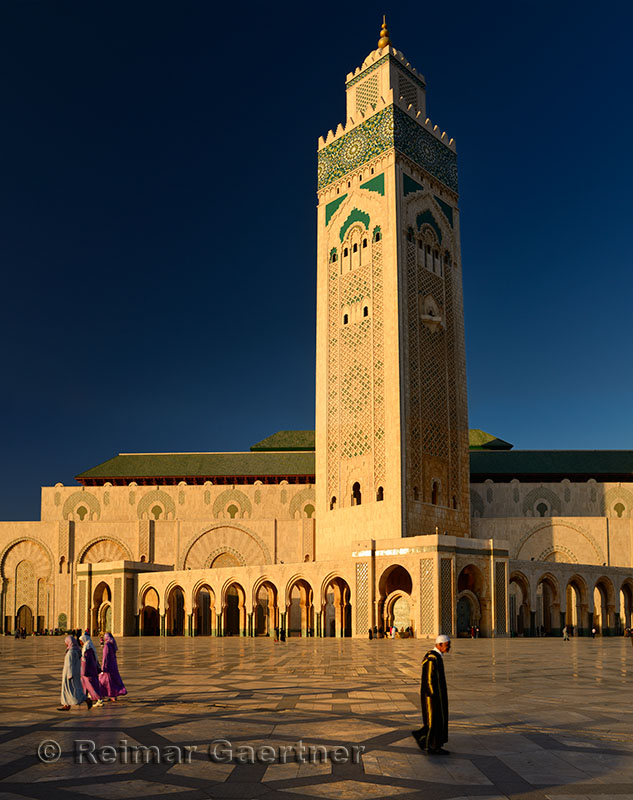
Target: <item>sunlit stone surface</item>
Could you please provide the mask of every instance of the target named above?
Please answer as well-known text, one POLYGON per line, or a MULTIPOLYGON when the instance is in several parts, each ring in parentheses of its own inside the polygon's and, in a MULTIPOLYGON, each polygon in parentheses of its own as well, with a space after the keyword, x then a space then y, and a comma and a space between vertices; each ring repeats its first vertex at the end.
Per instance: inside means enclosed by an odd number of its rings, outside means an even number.
POLYGON ((418 665, 430 643, 420 640, 291 640, 283 644, 264 638, 133 638, 120 640, 120 666, 130 695, 120 701, 89 711, 84 706, 66 713, 56 711, 64 649, 63 637, 31 637, 25 640, 0 638, 2 704, 0 708, 0 798, 127 797, 247 798, 333 797, 337 800, 408 796, 432 800, 466 798, 633 798, 633 710, 629 701, 633 682, 633 648, 628 638, 538 639, 456 640, 446 663, 451 712, 449 758, 429 757, 418 751, 409 731, 419 724, 418 665), (241 746, 323 745, 330 754, 337 745, 360 745, 366 749, 360 763, 214 763, 208 759, 208 745, 218 736, 231 740, 234 750, 241 746), (74 739, 93 739, 97 745, 142 744, 147 746, 196 745, 190 763, 172 764, 76 764, 73 755, 74 739), (55 764, 42 764, 35 753, 42 740, 57 740, 64 752, 55 764))

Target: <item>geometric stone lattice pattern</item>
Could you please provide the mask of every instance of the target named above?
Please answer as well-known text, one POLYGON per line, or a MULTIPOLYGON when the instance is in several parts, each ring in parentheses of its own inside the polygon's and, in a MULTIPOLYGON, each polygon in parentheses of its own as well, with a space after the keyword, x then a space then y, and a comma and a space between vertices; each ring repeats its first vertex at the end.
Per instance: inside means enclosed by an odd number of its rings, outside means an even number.
POLYGON ((369 77, 357 86, 356 93, 356 111, 364 114, 369 104, 373 107, 378 103, 378 76, 374 75, 369 77))
POLYGON ((116 622, 118 630, 122 630, 123 623, 122 589, 122 578, 116 577, 114 581, 114 595, 113 599, 114 603, 114 607, 116 610, 117 618, 116 622))
POLYGON ((506 567, 504 562, 497 562, 495 566, 495 604, 496 626, 496 631, 498 635, 506 633, 506 567))
POLYGON ((15 580, 15 606, 17 611, 23 605, 28 605, 34 614, 36 610, 35 595, 35 578, 33 564, 29 561, 20 561, 15 572, 16 577, 15 580))
POLYGON ((434 563, 434 559, 427 558, 420 561, 420 633, 423 634, 433 631, 434 627, 434 587, 433 583, 434 563))
POLYGON ((449 635, 453 634, 452 615, 453 606, 452 599, 453 595, 452 588, 452 563, 451 559, 441 558, 441 621, 440 632, 449 635))
POLYGON ((369 597, 368 576, 368 562, 356 563, 356 633, 361 634, 368 630, 369 617, 368 610, 369 597))
MULTIPOLYGON (((374 462, 373 489, 384 485, 385 470, 384 417, 384 372, 382 260, 382 241, 372 243, 366 234, 367 246, 372 248, 371 262, 340 276, 338 262, 331 262, 329 269, 328 304, 328 354, 327 455, 328 497, 338 496, 342 489, 339 485, 339 461, 371 453, 375 445, 374 462), (365 304, 373 309, 373 314, 346 325, 341 324, 342 308, 362 309, 365 304)), ((347 238, 343 245, 350 246, 347 238)))

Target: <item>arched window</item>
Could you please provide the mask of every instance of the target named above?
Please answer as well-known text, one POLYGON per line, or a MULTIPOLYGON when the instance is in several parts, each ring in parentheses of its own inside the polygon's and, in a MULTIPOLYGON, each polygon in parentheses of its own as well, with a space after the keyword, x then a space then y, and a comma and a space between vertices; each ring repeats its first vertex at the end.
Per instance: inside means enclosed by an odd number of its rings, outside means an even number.
POLYGON ((439 497, 439 485, 437 481, 433 481, 432 485, 431 498, 431 503, 437 506, 439 497))
POLYGON ((330 502, 330 510, 334 510, 336 507, 336 503, 337 501, 336 496, 332 496, 330 502))
POLYGON ((375 242, 377 242, 381 241, 381 232, 379 231, 377 231, 375 235, 375 242))
POLYGON ((346 257, 348 256, 349 252, 348 248, 346 246, 343 251, 343 256, 346 257))
POLYGON ((81 506, 76 510, 77 515, 82 522, 86 516, 88 512, 87 508, 83 506, 81 506))
POLYGON ((367 317, 368 315, 368 308, 366 305, 363 309, 363 317, 367 317))
POLYGON ((151 509, 151 512, 155 520, 159 519, 161 515, 163 510, 160 506, 156 505, 151 509))
POLYGON ((621 518, 625 510, 625 506, 620 502, 618 502, 614 507, 614 509, 618 517, 621 518))
POLYGON ((358 250, 358 245, 359 244, 355 243, 353 245, 353 251, 355 254, 358 250))
POLYGON ((415 501, 419 501, 419 488, 416 486, 414 486, 413 489, 413 498, 415 501))
POLYGON ((547 513, 548 509, 548 507, 545 503, 541 502, 536 506, 536 510, 538 513, 540 517, 545 517, 547 513))
POLYGON ((457 510, 457 499, 456 495, 453 495, 452 500, 452 505, 453 509, 457 510))
POLYGON ((314 506, 311 504, 307 504, 304 508, 304 512, 307 518, 312 518, 313 515, 315 510, 314 506))
POLYGON ((230 518, 234 520, 237 515, 239 510, 237 506, 235 505, 231 505, 227 508, 227 512, 230 518))
POLYGON ((414 238, 413 236, 413 232, 410 228, 407 232, 407 241, 409 242, 413 242, 414 238))
POLYGON ((343 319, 343 324, 346 325, 347 325, 349 321, 349 317, 348 314, 344 314, 343 319))
POLYGON ((352 498, 351 496, 352 505, 361 505, 361 490, 359 482, 355 482, 352 487, 352 498))
POLYGON ((60 559, 59 566, 59 573, 61 574, 63 570, 63 567, 65 562, 65 558, 63 555, 60 559))
POLYGON ((368 246, 368 243, 366 238, 363 239, 362 247, 365 248, 368 246))
POLYGON ((383 501, 384 499, 384 490, 382 486, 379 486, 377 490, 376 496, 376 500, 379 501, 383 501))

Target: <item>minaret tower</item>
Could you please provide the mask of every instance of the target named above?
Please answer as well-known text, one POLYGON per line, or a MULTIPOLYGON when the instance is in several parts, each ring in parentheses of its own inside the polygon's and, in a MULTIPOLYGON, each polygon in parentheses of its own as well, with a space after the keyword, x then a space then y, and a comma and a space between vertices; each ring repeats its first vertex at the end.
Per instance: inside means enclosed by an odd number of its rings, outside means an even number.
POLYGON ((426 117, 424 79, 392 45, 384 20, 377 47, 346 80, 347 120, 318 144, 318 234, 316 460, 318 540, 319 558, 349 551, 352 542, 361 539, 387 540, 429 534, 469 535, 469 456, 456 151, 454 142, 426 117))

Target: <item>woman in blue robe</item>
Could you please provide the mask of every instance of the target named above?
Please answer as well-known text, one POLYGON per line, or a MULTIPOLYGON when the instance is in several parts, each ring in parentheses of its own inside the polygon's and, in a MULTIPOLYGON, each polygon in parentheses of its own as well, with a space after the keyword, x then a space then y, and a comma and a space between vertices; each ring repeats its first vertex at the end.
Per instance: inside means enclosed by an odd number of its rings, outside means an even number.
POLYGON ((61 695, 61 704, 58 710, 67 711, 73 706, 81 704, 87 698, 82 687, 81 674, 81 651, 74 637, 69 635, 65 637, 66 651, 62 676, 61 695))

